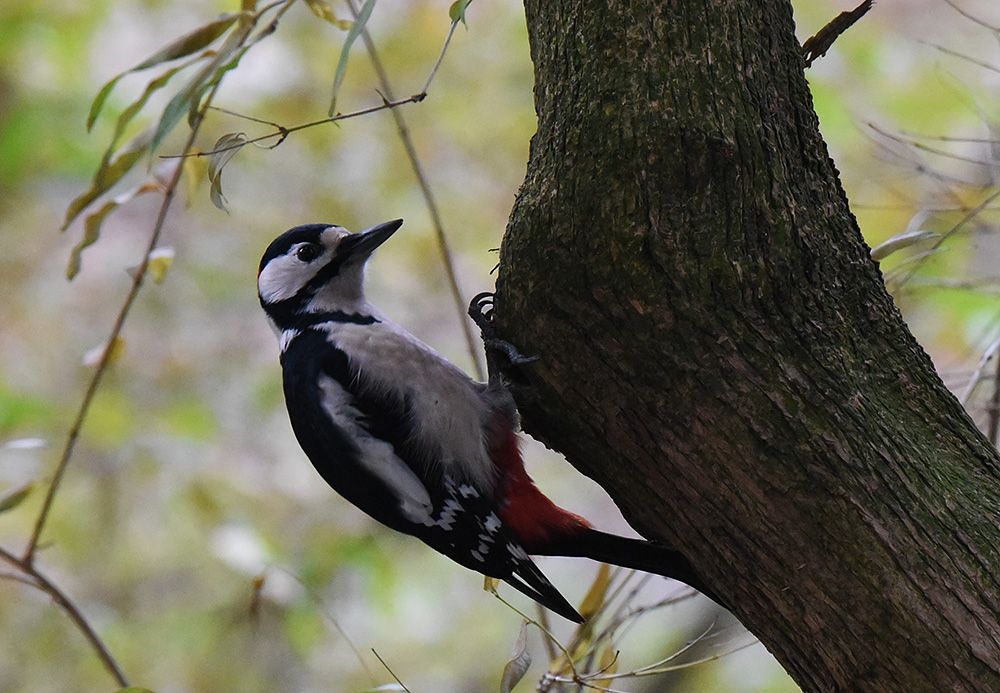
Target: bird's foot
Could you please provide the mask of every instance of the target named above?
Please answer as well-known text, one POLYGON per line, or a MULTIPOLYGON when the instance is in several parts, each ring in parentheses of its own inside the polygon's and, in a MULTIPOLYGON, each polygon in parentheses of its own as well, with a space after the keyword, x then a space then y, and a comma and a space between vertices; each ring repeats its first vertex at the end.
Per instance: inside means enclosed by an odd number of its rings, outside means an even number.
POLYGON ((496 336, 494 320, 494 294, 490 292, 484 292, 475 296, 470 303, 468 311, 470 317, 480 329, 486 354, 489 373, 491 381, 498 372, 512 381, 521 381, 525 379, 523 374, 518 372, 521 367, 538 360, 538 356, 524 357, 511 343, 496 336))

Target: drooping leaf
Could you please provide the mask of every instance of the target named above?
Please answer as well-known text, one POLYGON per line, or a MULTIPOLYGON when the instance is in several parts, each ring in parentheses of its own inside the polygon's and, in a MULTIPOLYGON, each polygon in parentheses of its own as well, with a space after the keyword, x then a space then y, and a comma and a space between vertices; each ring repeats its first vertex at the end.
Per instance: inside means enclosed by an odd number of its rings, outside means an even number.
POLYGON ((98 210, 87 216, 84 226, 84 235, 71 251, 70 258, 67 268, 67 278, 72 281, 80 270, 82 252, 98 240, 101 226, 106 218, 118 208, 138 195, 160 189, 157 183, 145 183, 132 190, 122 194, 107 202, 98 210))
POLYGON ((195 90, 195 95, 189 106, 188 115, 188 123, 193 126, 201 107, 203 96, 219 83, 226 73, 236 68, 244 55, 250 49, 250 43, 236 51, 235 56, 227 62, 218 66, 207 81, 195 90))
POLYGON ((207 46, 228 30, 241 15, 237 14, 223 16, 216 20, 200 27, 172 42, 136 66, 116 76, 103 86, 92 103, 87 122, 87 130, 91 129, 107 98, 118 81, 126 75, 186 56, 207 46))
POLYGON ((527 672, 532 660, 530 653, 527 649, 527 621, 522 621, 522 625, 511 651, 511 657, 504 667, 501 682, 500 693, 510 693, 527 672))
POLYGON ((100 233, 100 227, 106 217, 121 205, 113 200, 108 202, 95 212, 87 216, 84 226, 84 234, 82 238, 72 249, 67 269, 67 279, 73 280, 80 270, 82 252, 98 240, 100 233))
POLYGON ((193 122, 199 110, 202 96, 221 79, 224 74, 235 67, 248 48, 244 43, 252 30, 256 20, 253 17, 245 13, 235 16, 241 20, 237 29, 230 33, 223 45, 218 48, 211 61, 201 68, 191 79, 184 88, 173 97, 164 110, 157 125, 150 145, 151 151, 155 152, 166 137, 180 121, 184 114, 188 112, 189 122, 193 122))
POLYGON ((108 96, 116 85, 123 77, 131 72, 131 70, 119 74, 110 80, 100 89, 91 106, 86 123, 86 127, 89 132, 97 118, 108 96))
POLYGON ((108 148, 108 152, 113 152, 121 136, 132 119, 138 114, 148 101, 152 94, 164 87, 175 74, 189 66, 197 60, 201 60, 204 56, 200 56, 193 61, 188 61, 167 71, 149 83, 141 96, 131 104, 119 115, 111 141, 108 148))
POLYGON ((600 648, 599 671, 603 674, 607 674, 610 678, 594 680, 595 687, 605 688, 609 688, 615 680, 609 676, 618 672, 618 653, 614 648, 612 643, 609 641, 600 648))
POLYGON ((134 686, 130 686, 119 690, 114 693, 155 693, 149 689, 142 687, 134 686))
POLYGON ((206 157, 202 156, 185 156, 182 160, 183 179, 186 192, 186 202, 189 207, 197 195, 197 191, 202 179, 206 177, 207 173, 207 166, 206 157))
POLYGON ((161 63, 171 61, 188 55, 207 46, 218 38, 230 28, 243 15, 238 14, 227 14, 175 40, 133 69, 135 71, 146 69, 161 63))
POLYGON ((471 4, 472 0, 455 0, 449 8, 449 16, 452 22, 456 22, 461 21, 463 25, 467 26, 465 14, 468 7, 471 4))
POLYGON ((332 118, 336 113, 336 102, 338 93, 345 74, 350 50, 353 44, 363 31, 371 15, 376 0, 366 0, 346 36, 337 65, 332 90, 331 103, 328 114, 332 118))
POLYGON ((226 211, 224 196, 222 192, 221 176, 224 167, 247 142, 247 136, 243 133, 231 133, 223 136, 216 142, 214 148, 215 152, 209 157, 208 172, 210 183, 210 197, 213 204, 221 210, 226 211))
POLYGON ((334 25, 338 28, 345 31, 349 30, 354 23, 350 20, 346 20, 338 18, 331 4, 326 0, 305 0, 309 8, 317 17, 334 25))
POLYGON ((30 494, 33 490, 35 485, 33 482, 29 483, 11 492, 0 498, 0 513, 4 513, 13 509, 20 505, 30 494))
POLYGON ((117 157, 111 160, 107 152, 95 174, 90 188, 79 196, 69 205, 64 223, 61 228, 64 232, 72 222, 84 209, 118 182, 142 157, 149 150, 151 131, 147 129, 135 137, 121 149, 117 157))
POLYGON ((157 124, 151 144, 152 151, 156 151, 164 139, 180 121, 189 108, 192 101, 195 90, 191 88, 193 84, 189 84, 186 88, 177 92, 164 109, 157 124))
POLYGON ((611 574, 608 564, 602 563, 589 590, 579 608, 579 612, 587 621, 602 608, 605 602, 607 591, 611 581, 611 574))

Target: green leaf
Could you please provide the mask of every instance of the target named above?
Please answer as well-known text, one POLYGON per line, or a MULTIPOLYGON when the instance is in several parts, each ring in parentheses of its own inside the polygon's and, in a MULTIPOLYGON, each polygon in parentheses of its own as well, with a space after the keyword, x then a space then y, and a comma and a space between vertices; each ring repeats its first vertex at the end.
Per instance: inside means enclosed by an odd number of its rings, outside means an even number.
POLYGON ((236 68, 244 55, 249 49, 251 45, 246 45, 238 50, 234 58, 216 69, 209 80, 198 89, 189 109, 188 118, 189 123, 193 126, 201 105, 202 98, 207 92, 218 84, 226 73, 236 68))
POLYGON ((132 71, 143 70, 161 63, 171 61, 188 55, 209 45, 229 29, 242 15, 238 13, 225 15, 177 39, 137 66, 132 71))
POLYGON ((471 4, 472 0, 457 0, 449 7, 449 17, 453 23, 460 21, 467 26, 465 14, 468 7, 471 4))
POLYGON ((190 84, 186 88, 174 95, 162 113, 151 142, 151 150, 155 151, 188 110, 194 94, 190 84))
POLYGON ((69 263, 67 267, 67 278, 72 281, 78 273, 81 266, 81 257, 83 250, 95 243, 99 237, 101 224, 108 215, 120 206, 117 201, 109 201, 97 211, 87 216, 84 227, 84 236, 74 247, 71 252, 69 263))
POLYGON ((20 505, 30 494, 33 490, 35 485, 32 481, 16 490, 15 490, 0 498, 0 513, 4 513, 13 509, 20 505))
POLYGON ((67 277, 70 281, 75 278, 81 268, 82 253, 86 248, 92 245, 98 240, 101 227, 106 217, 128 201, 141 194, 160 189, 156 183, 146 183, 107 202, 95 212, 87 216, 84 226, 84 236, 72 249, 67 269, 67 277))
POLYGON ((134 686, 130 686, 119 690, 114 693, 155 693, 149 689, 142 687, 134 686))
POLYGON ((105 84, 98 93, 91 105, 86 124, 87 131, 90 131, 100 112, 108 96, 116 85, 123 77, 131 72, 131 70, 119 74, 105 84))
POLYGON ((210 197, 213 204, 221 210, 226 211, 224 196, 222 192, 221 175, 225 166, 247 142, 247 136, 243 133, 231 133, 223 136, 216 142, 214 148, 215 152, 209 156, 208 171, 210 183, 210 197))
POLYGON ((119 154, 114 160, 110 160, 110 151, 106 153, 92 181, 91 187, 79 196, 69 205, 64 223, 61 228, 64 232, 75 218, 98 197, 107 191, 119 181, 143 156, 149 149, 151 132, 147 129, 135 137, 126 145, 122 148, 119 154))
POLYGON ((152 139, 150 151, 156 151, 162 142, 178 123, 187 111, 190 122, 195 118, 200 106, 202 96, 210 89, 219 82, 224 74, 236 67, 249 46, 245 46, 238 50, 235 58, 229 59, 245 38, 250 28, 248 25, 243 32, 234 33, 224 46, 220 48, 212 62, 207 65, 179 92, 171 100, 163 112, 152 139), (228 58, 228 62, 223 63, 228 58))
POLYGON ((148 84, 142 95, 119 115, 108 151, 113 151, 119 139, 130 122, 143 108, 152 94, 165 86, 176 73, 188 67, 196 61, 201 59, 205 56, 198 56, 195 60, 186 62, 165 72, 148 84))
POLYGON ((330 117, 336 115, 336 100, 346 69, 350 49, 355 41, 361 34, 370 17, 375 4, 375 0, 366 0, 347 34, 337 65, 332 90, 331 103, 328 113, 330 117))
POLYGON ((92 103, 87 122, 87 130, 91 129, 107 98, 119 80, 128 74, 147 69, 156 65, 184 57, 209 45, 225 32, 242 15, 238 14, 224 15, 219 19, 209 23, 179 38, 151 56, 138 65, 116 76, 103 86, 92 103))

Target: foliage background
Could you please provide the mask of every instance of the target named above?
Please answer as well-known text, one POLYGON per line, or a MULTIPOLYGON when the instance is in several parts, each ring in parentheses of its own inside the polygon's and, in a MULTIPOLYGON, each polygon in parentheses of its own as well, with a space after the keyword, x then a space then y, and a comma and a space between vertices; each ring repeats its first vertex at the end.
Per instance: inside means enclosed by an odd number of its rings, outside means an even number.
MULTIPOLYGON (((126 349, 101 388, 54 509, 38 563, 80 605, 134 683, 159 691, 361 691, 393 680, 371 652, 373 647, 411 691, 495 690, 520 627, 519 616, 481 591, 481 580, 413 541, 382 530, 333 494, 316 476, 291 437, 281 398, 276 346, 256 302, 254 279, 260 253, 273 236, 295 224, 324 221, 357 229, 402 216, 407 225, 373 260, 368 285, 372 302, 450 358, 472 371, 425 206, 388 112, 297 133, 273 151, 244 148, 224 171, 229 214, 212 207, 205 184, 191 186, 169 218, 164 242, 177 256, 163 283, 146 286, 124 332, 126 349)), ((90 373, 82 356, 105 340, 147 242, 157 196, 140 197, 106 220, 100 241, 84 253, 81 275, 67 284, 65 266, 82 224, 58 233, 67 203, 85 189, 111 133, 114 115, 140 94, 146 76, 125 78, 91 134, 83 128, 91 101, 103 82, 234 3, 185 0, 17 0, 0 5, 0 419, 0 497, 27 484, 37 485, 24 503, 0 516, 0 546, 20 552, 90 373)), ((989 25, 982 27, 942 0, 883 0, 808 72, 822 126, 867 239, 874 246, 908 229, 939 233, 890 256, 882 265, 904 315, 955 391, 964 394, 977 374, 985 377, 969 398, 970 411, 988 427, 993 365, 979 362, 998 338, 995 212, 968 213, 996 193, 1000 31, 1000 12, 990 0, 956 5, 989 25)), ((495 253, 524 168, 534 124, 530 68, 521 5, 508 1, 472 4, 425 102, 402 109, 441 207, 465 297, 491 287, 495 253)), ((344 32, 318 20, 302 4, 226 78, 216 104, 287 126, 323 117, 344 32)), ((70 621, 45 596, 12 579, 0 579, 0 691, 111 690, 114 685, 70 621)), ((398 95, 419 92, 448 30, 448 0, 380 0, 369 26, 398 95)), ((751 640, 706 600, 699 598, 643 616, 621 641, 621 671, 666 657, 717 621, 710 636, 685 659, 722 654, 751 640)), ((796 689, 759 644, 652 681, 615 683, 628 691, 791 691, 796 689)), ((611 530, 628 531, 605 495, 540 446, 529 445, 530 471, 555 499, 611 530)), ((379 103, 375 77, 358 42, 337 105, 344 112, 379 103)), ((542 567, 573 600, 580 600, 596 573, 596 565, 546 558, 542 567)), ((801 41, 854 1, 799 0, 794 4, 801 41)), ((214 112, 203 130, 202 149, 227 132, 263 133, 268 129, 214 112)), ((651 603, 680 589, 662 580, 645 580, 636 603, 651 603)), ((528 690, 544 671, 545 651, 535 633, 528 644, 537 661, 518 690, 528 690)), ((175 133, 162 152, 176 151, 183 133, 175 133)), ((568 637, 569 625, 555 623, 556 635, 568 637)))

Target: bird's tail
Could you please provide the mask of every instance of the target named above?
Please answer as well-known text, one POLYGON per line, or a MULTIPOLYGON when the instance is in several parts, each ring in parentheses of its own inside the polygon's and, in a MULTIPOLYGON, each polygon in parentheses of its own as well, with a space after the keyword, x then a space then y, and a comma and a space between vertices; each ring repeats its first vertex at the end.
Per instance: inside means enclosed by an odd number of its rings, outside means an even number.
POLYGON ((584 619, 578 612, 551 583, 530 559, 525 555, 524 560, 517 561, 513 574, 504 579, 508 584, 548 609, 576 623, 583 623, 584 619))
POLYGON ((686 557, 677 549, 654 542, 617 536, 586 527, 580 531, 555 537, 540 547, 532 547, 532 553, 540 555, 553 555, 581 557, 671 578, 687 584, 721 605, 726 605, 704 582, 686 557))

